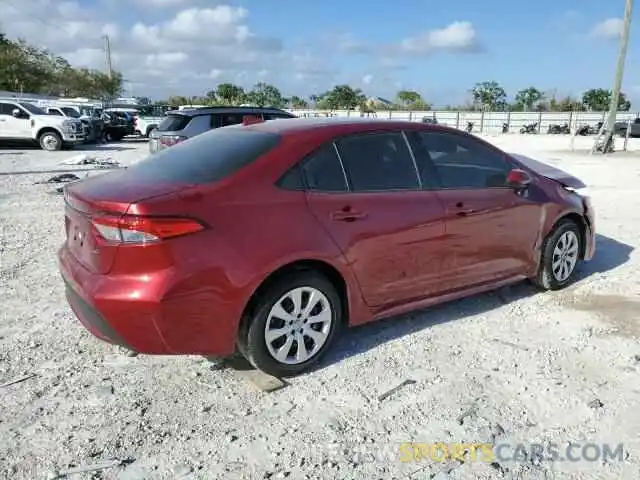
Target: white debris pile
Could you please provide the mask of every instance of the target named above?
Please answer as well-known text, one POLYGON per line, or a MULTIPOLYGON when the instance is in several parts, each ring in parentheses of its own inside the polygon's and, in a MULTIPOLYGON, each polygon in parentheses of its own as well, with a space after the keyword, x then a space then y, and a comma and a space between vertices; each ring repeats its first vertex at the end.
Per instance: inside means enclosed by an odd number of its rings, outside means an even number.
MULTIPOLYGON (((32 186, 42 175, 0 175, 0 478, 33 480, 76 473, 106 479, 180 478, 261 479, 521 478, 636 479, 640 464, 636 441, 640 426, 640 309, 636 302, 640 291, 640 156, 629 154, 605 157, 569 151, 567 137, 505 135, 488 139, 509 151, 545 160, 582 178, 589 186, 597 216, 598 243, 596 259, 583 266, 579 282, 563 291, 540 293, 523 284, 360 328, 345 335, 320 370, 291 380, 289 385, 267 394, 256 389, 235 372, 197 357, 133 357, 92 337, 71 314, 56 265, 56 251, 64 237, 61 199, 32 186), (518 461, 478 456, 476 462, 417 460, 405 442, 415 442, 425 457, 434 443, 511 445, 501 450, 505 456, 524 445, 518 461), (547 457, 532 454, 531 444, 557 445, 561 454, 568 445, 577 445, 572 454, 579 455, 586 444, 625 445, 621 459, 552 463, 547 457)), ((30 168, 51 168, 51 153, 28 151, 14 158, 0 157, 0 168, 26 162, 30 168)), ((146 155, 145 144, 131 150, 107 154, 125 166, 146 155)))
POLYGON ((118 166, 121 164, 117 161, 113 160, 110 155, 97 155, 93 153, 81 153, 61 162, 60 165, 76 165, 80 166, 89 165, 104 166, 111 167, 118 166))

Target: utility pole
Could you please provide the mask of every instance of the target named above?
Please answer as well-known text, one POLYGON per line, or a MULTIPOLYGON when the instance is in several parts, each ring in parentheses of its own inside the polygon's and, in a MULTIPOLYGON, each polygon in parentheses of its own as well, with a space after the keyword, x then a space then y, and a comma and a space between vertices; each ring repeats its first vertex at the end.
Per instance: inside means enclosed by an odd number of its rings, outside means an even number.
POLYGON ((105 57, 107 74, 109 78, 111 78, 113 73, 112 67, 111 54, 110 44, 110 40, 108 35, 104 35, 105 47, 104 45, 105 53, 105 57))
POLYGON ((606 153, 606 148, 613 135, 613 131, 617 113, 620 93, 622 84, 630 30, 632 13, 634 0, 626 0, 625 12, 624 16, 618 57, 614 82, 608 116, 596 138, 596 140, 591 153, 595 151, 599 140, 606 129, 602 151, 603 154, 606 153))

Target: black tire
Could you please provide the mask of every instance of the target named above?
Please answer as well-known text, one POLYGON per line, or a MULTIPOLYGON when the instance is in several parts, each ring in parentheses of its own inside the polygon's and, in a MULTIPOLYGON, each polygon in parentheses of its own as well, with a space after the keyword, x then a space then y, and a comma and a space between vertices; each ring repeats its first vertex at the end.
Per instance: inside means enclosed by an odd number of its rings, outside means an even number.
POLYGON ((582 243, 583 241, 582 234, 578 225, 573 221, 569 219, 564 219, 559 222, 555 228, 547 237, 543 243, 539 269, 533 283, 540 288, 546 290, 558 290, 563 288, 572 283, 580 260, 580 254, 583 247, 582 243), (553 270, 554 255, 554 251, 561 239, 567 232, 572 232, 577 240, 577 247, 576 260, 567 278, 558 279, 553 270))
POLYGON ((314 271, 304 271, 284 277, 266 291, 258 301, 250 318, 247 319, 247 327, 240 334, 238 340, 238 350, 254 367, 264 372, 277 377, 283 377, 294 376, 307 370, 321 360, 330 347, 337 333, 341 327, 343 314, 341 300, 334 286, 322 275, 314 271), (331 311, 331 320, 328 333, 325 341, 315 354, 305 361, 297 364, 288 364, 277 360, 269 351, 265 337, 265 332, 270 311, 282 297, 292 290, 301 287, 306 287, 315 289, 322 293, 328 301, 331 311))
POLYGON ((62 149, 63 143, 61 136, 57 132, 53 131, 46 131, 39 135, 38 141, 41 148, 46 151, 58 151, 62 149))

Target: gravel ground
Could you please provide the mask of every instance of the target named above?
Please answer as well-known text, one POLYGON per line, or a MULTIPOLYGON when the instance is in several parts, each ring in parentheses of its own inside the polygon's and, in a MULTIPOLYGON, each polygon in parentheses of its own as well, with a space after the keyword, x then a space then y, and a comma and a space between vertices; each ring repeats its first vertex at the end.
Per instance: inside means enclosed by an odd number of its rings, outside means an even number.
MULTIPOLYGON (((83 153, 0 150, 0 384, 34 374, 22 382, 0 387, 0 479, 48 479, 72 467, 98 464, 116 459, 121 464, 93 473, 78 474, 72 478, 137 479, 175 478, 204 479, 360 479, 425 478, 446 479, 499 478, 636 479, 640 477, 640 346, 637 341, 640 329, 640 261, 640 153, 630 152, 607 158, 585 155, 588 139, 578 138, 573 153, 566 137, 504 135, 488 139, 506 149, 553 163, 585 180, 597 212, 598 246, 595 260, 582 266, 579 281, 562 292, 540 293, 523 284, 353 330, 340 340, 320 370, 292 379, 286 388, 267 394, 256 389, 233 370, 220 368, 199 357, 134 357, 91 336, 72 315, 63 298, 63 286, 56 269, 55 251, 63 239, 62 198, 50 194, 55 186, 33 184, 52 176, 45 172, 63 168, 59 163, 83 153), (400 462, 398 446, 403 442, 469 442, 524 444, 624 444, 624 461, 555 462, 530 456, 522 461, 466 462, 400 462), (380 395, 408 379, 413 381, 381 401, 380 395)), ((126 143, 102 147, 97 154, 128 165, 146 156, 146 144, 126 143)))

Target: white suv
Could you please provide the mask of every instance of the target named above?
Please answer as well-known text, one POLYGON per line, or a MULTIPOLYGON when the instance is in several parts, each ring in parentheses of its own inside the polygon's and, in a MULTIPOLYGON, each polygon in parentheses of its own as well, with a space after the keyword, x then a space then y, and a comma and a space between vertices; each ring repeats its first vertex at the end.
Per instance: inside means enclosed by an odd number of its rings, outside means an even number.
POLYGON ((81 120, 50 115, 43 110, 29 103, 0 98, 0 142, 6 141, 21 142, 37 142, 42 149, 49 151, 59 150, 65 147, 69 148, 79 143, 83 143, 86 137, 81 120))

